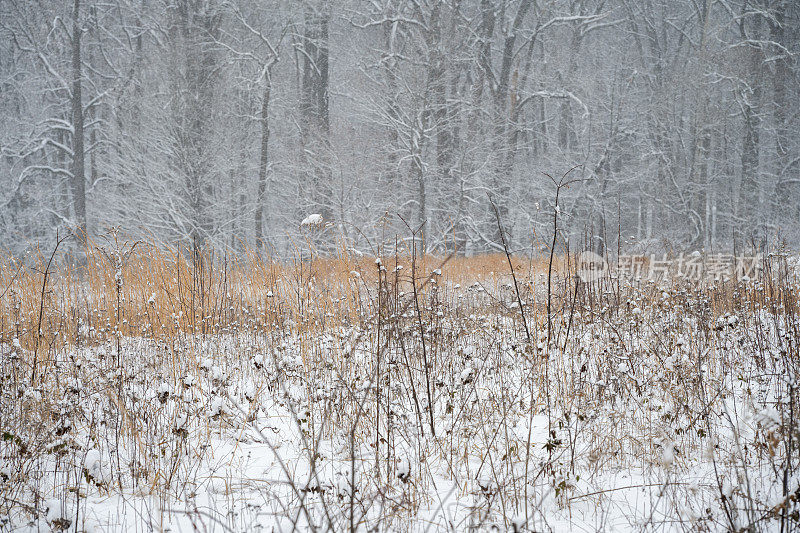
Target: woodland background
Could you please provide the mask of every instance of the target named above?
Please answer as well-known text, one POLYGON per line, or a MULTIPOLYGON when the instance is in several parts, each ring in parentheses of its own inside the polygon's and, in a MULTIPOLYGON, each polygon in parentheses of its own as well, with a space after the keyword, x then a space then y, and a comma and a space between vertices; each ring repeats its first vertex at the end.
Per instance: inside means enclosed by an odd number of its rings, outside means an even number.
POLYGON ((563 243, 602 251, 628 246, 716 250, 800 243, 800 77, 798 73, 800 3, 783 0, 0 0, 0 246, 15 253, 55 239, 55 230, 97 237, 113 227, 163 243, 181 242, 236 249, 255 244, 279 255, 286 254, 309 233, 322 250, 344 239, 347 246, 363 249, 382 238, 410 237, 408 226, 421 228, 427 250, 478 253, 502 249, 493 201, 515 251, 535 250, 541 237, 552 234, 555 186, 545 174, 577 180, 561 191, 558 205, 563 243), (312 212, 324 215, 326 228, 304 228, 299 223, 312 212))

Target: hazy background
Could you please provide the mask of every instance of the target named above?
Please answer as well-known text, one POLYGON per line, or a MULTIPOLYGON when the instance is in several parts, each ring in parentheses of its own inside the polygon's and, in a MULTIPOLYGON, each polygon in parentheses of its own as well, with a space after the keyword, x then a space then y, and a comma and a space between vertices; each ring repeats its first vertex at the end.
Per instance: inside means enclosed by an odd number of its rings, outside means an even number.
POLYGON ((619 232, 623 247, 725 250, 800 242, 800 84, 798 69, 800 6, 791 0, 539 0, 44 0, 0 0, 0 246, 19 253, 37 241, 52 241, 56 230, 99 236, 112 226, 162 242, 189 242, 235 248, 258 243, 282 255, 307 231, 324 250, 340 236, 357 249, 368 249, 367 239, 411 235, 400 217, 423 230, 429 251, 457 248, 466 254, 500 249, 492 198, 517 250, 528 250, 539 238, 551 239, 555 187, 544 171, 557 179, 572 167, 573 184, 560 195, 560 225, 572 248, 616 249, 619 232), (324 229, 300 228, 301 219, 319 212, 330 225, 324 229))

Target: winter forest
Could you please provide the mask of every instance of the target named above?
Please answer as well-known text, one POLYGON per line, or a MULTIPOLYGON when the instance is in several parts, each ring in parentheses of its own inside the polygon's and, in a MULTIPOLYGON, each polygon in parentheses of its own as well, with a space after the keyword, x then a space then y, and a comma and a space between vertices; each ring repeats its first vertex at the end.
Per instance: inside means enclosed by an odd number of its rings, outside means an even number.
POLYGON ((797 59, 800 43, 800 5, 790 0, 197 0, 4 0, 0 1, 0 237, 3 247, 17 253, 65 233, 100 235, 113 226, 160 243, 192 243, 236 250, 252 244, 284 256, 304 230, 300 222, 310 214, 321 214, 325 222, 313 228, 317 242, 363 248, 367 239, 382 235, 409 235, 408 227, 419 228, 427 250, 470 254, 502 250, 493 204, 506 227, 511 249, 525 251, 551 222, 555 186, 545 173, 558 178, 571 169, 572 185, 560 192, 564 239, 597 251, 634 242, 657 248, 729 250, 800 242, 800 83, 797 59))

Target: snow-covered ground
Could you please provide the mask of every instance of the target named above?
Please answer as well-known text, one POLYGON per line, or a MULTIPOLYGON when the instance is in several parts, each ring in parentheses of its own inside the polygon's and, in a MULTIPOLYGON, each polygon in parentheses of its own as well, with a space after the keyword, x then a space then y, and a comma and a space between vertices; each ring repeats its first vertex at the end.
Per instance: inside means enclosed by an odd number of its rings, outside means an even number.
POLYGON ((798 447, 793 395, 798 367, 798 316, 747 307, 720 312, 702 294, 670 289, 632 292, 615 308, 586 301, 560 303, 550 337, 542 307, 525 305, 531 340, 525 332, 512 294, 506 289, 505 305, 475 305, 478 288, 448 287, 447 296, 426 293, 418 313, 410 295, 388 291, 356 318, 324 324, 317 316, 297 314, 268 329, 235 328, 212 335, 177 334, 154 338, 115 338, 59 350, 43 370, 41 385, 29 386, 29 355, 16 342, 0 347, 3 363, 0 531, 345 531, 652 531, 789 530, 798 527, 798 447))

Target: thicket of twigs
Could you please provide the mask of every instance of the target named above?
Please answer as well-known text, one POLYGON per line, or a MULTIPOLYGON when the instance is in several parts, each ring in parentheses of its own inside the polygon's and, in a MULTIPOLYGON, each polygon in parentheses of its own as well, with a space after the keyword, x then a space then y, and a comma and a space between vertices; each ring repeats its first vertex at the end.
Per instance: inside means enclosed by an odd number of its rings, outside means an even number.
POLYGON ((632 530, 788 530, 798 527, 796 384, 799 362, 798 282, 780 261, 765 263, 765 275, 755 280, 724 279, 704 282, 630 280, 607 277, 585 284, 574 275, 574 257, 541 258, 485 256, 475 258, 416 256, 412 248, 385 249, 376 259, 342 251, 339 256, 275 262, 254 251, 235 256, 113 240, 87 247, 78 261, 60 252, 0 260, 0 480, 0 529, 28 525, 83 531, 93 519, 101 529, 128 525, 94 520, 92 497, 116 498, 136 508, 138 522, 160 529, 176 515, 205 530, 252 530, 259 524, 284 530, 471 529, 548 530, 575 519, 604 530, 624 518, 632 530), (256 443, 272 453, 272 470, 255 480, 234 461, 237 451, 256 443))

